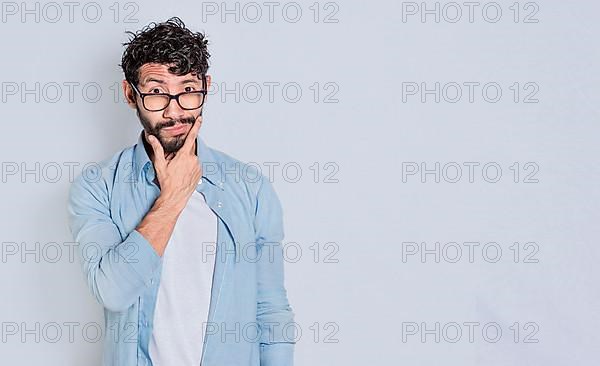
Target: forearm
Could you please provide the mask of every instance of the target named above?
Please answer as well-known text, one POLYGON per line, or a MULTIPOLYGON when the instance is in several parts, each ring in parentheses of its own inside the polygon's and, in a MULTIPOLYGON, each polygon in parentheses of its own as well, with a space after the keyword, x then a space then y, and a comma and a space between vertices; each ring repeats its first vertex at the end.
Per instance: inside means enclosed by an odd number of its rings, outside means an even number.
POLYGON ((289 303, 284 283, 284 264, 283 249, 281 243, 284 237, 283 224, 283 214, 280 202, 272 186, 264 176, 257 194, 257 203, 255 220, 254 224, 256 233, 257 253, 258 258, 257 265, 257 321, 261 330, 260 345, 260 366, 293 366, 293 355, 296 339, 294 319, 295 315, 289 303))
POLYGON ((101 255, 88 258, 83 253, 87 252, 84 245, 81 250, 84 261, 84 267, 92 292, 103 306, 113 311, 121 311, 129 307, 144 290, 150 280, 167 244, 181 210, 181 205, 174 204, 179 201, 162 195, 158 198, 136 229, 132 231, 124 241, 115 245, 110 243, 117 237, 114 224, 99 226, 78 232, 78 238, 91 245, 102 244, 101 255))
MULTIPOLYGON (((181 187, 181 171, 190 172, 185 164, 176 164, 174 173, 162 171, 166 177, 159 197, 134 230, 124 235, 123 229, 113 219, 111 213, 111 197, 108 189, 108 181, 101 180, 89 181, 83 174, 78 176, 70 187, 68 204, 69 224, 74 238, 78 244, 78 253, 89 288, 98 301, 108 310, 116 312, 124 311, 137 301, 138 297, 150 286, 176 222, 195 186, 200 173, 194 165, 193 175, 186 174, 189 180, 184 180, 185 186, 181 187)), ((162 169, 168 169, 161 162, 162 169)))
POLYGON ((136 229, 151 245, 158 255, 162 257, 173 231, 178 218, 184 206, 180 201, 164 195, 159 196, 150 210, 142 220, 136 229))
POLYGON ((202 173, 195 151, 197 133, 201 123, 195 120, 185 139, 184 145, 179 149, 175 155, 167 160, 162 145, 155 136, 145 134, 152 148, 152 158, 156 174, 157 182, 161 191, 153 206, 136 229, 150 242, 152 247, 158 255, 162 257, 179 216, 183 210, 197 185, 202 173))

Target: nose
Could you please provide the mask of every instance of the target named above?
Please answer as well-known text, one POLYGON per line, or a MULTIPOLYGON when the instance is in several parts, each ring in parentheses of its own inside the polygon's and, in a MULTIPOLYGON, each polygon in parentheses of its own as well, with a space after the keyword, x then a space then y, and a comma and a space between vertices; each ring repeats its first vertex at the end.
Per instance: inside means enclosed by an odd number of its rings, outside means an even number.
POLYGON ((163 117, 170 119, 176 120, 181 119, 184 117, 185 111, 180 107, 178 103, 175 99, 171 99, 169 103, 163 112, 163 117))

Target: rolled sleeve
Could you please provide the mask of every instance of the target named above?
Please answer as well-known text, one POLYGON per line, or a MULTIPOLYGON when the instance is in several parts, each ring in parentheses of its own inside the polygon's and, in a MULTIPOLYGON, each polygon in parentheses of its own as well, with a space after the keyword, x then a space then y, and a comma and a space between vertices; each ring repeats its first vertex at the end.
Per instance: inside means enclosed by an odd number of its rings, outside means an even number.
POLYGON ((161 258, 146 239, 136 230, 131 231, 124 240, 115 224, 110 217, 108 193, 103 181, 90 183, 80 176, 72 184, 69 192, 68 207, 69 227, 77 244, 78 255, 88 286, 98 302, 111 311, 123 311, 135 303, 148 284, 160 262, 161 258))
POLYGON ((270 182, 263 175, 257 195, 257 201, 255 213, 255 226, 257 249, 259 253, 257 264, 257 295, 258 303, 257 322, 261 330, 260 343, 260 366, 292 366, 295 341, 295 334, 294 313, 288 301, 286 290, 284 284, 284 267, 283 252, 281 242, 284 236, 282 207, 279 200, 270 182))

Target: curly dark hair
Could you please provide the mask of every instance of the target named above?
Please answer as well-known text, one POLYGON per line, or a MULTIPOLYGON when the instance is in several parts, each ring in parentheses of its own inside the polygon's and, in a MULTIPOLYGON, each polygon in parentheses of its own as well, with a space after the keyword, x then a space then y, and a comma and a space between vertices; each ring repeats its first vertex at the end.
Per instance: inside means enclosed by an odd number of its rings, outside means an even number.
POLYGON ((210 55, 207 49, 208 42, 203 34, 199 32, 195 33, 186 28, 184 23, 179 17, 171 17, 166 21, 159 24, 152 22, 141 30, 135 33, 129 31, 125 32, 131 36, 128 42, 122 44, 127 47, 123 54, 120 66, 123 70, 126 80, 136 86, 139 81, 139 68, 145 63, 157 63, 167 65, 173 65, 167 70, 176 75, 184 75, 190 73, 199 77, 206 74, 209 67, 209 62, 210 55))

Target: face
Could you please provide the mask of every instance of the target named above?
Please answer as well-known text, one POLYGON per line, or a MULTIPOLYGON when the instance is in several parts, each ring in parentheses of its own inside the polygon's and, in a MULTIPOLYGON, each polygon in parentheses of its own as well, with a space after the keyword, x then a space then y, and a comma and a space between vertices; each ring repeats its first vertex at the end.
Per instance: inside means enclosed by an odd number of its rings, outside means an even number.
MULTIPOLYGON (((205 100, 202 107, 194 110, 186 110, 181 108, 175 99, 171 99, 167 107, 160 111, 149 111, 144 108, 141 98, 126 80, 122 80, 123 90, 130 106, 136 110, 146 135, 154 135, 162 145, 165 154, 175 153, 181 148, 190 129, 195 120, 202 124, 201 112, 206 102, 205 100)), ((210 75, 206 75, 206 88, 202 84, 202 80, 195 75, 189 74, 178 76, 170 73, 167 65, 148 63, 139 68, 139 82, 136 86, 140 93, 166 93, 174 95, 184 92, 203 90, 208 90, 211 79, 210 75)))

